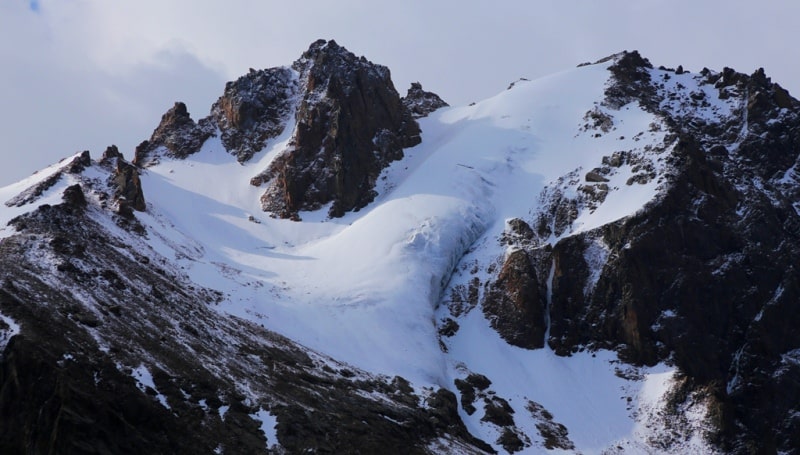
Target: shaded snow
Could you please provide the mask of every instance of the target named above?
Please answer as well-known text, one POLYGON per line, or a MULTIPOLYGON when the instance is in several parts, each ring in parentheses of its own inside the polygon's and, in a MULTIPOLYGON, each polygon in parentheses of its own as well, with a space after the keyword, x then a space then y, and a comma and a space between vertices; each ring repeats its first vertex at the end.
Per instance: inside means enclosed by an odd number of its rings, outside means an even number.
MULTIPOLYGON (((445 341, 449 352, 441 351, 435 321, 444 315, 441 298, 471 276, 452 274, 474 264, 491 265, 505 250, 496 240, 510 218, 536 216, 545 190, 558 185, 567 197, 576 197, 586 174, 615 152, 629 152, 649 161, 657 175, 664 171, 664 132, 651 126, 659 121, 633 103, 614 111, 601 106, 609 74, 606 64, 574 69, 535 81, 520 81, 511 89, 475 105, 441 109, 420 121, 424 141, 380 174, 376 201, 358 212, 333 220, 326 219, 327 210, 301 214, 303 222, 275 219, 262 211, 260 198, 264 190, 248 183, 287 147, 293 132, 288 129, 243 165, 225 151, 219 137, 208 139, 199 152, 181 161, 165 157, 141 174, 148 208, 136 216, 147 229, 146 241, 151 262, 172 268, 201 286, 220 291, 224 298, 215 309, 250 320, 330 357, 373 373, 405 377, 418 390, 435 385, 453 389, 453 380, 474 371, 492 378, 492 390, 514 407, 516 424, 532 439, 526 453, 540 453, 543 449, 536 418, 524 408, 529 400, 540 404, 569 430, 569 438, 581 454, 599 453, 619 441, 641 442, 643 431, 632 400, 645 407, 660 401, 670 377, 663 366, 643 371, 636 378, 619 375, 619 361, 612 352, 581 353, 561 358, 548 349, 530 351, 509 346, 492 330, 480 311, 469 311, 458 321, 462 329, 445 341), (599 109, 613 121, 608 132, 585 128, 586 112, 599 109), (564 183, 564 175, 577 175, 576 181, 564 183)), ((637 212, 659 193, 660 180, 629 184, 635 165, 626 162, 609 173, 607 198, 595 207, 581 206, 577 217, 561 237, 589 231, 637 212)), ((609 253, 600 242, 591 245, 585 258, 593 272, 586 292, 590 292, 609 253)), ((62 162, 20 183, 0 189, 0 202, 4 202, 57 171, 62 162)), ((470 432, 494 444, 498 430, 480 421, 481 412, 469 417, 461 411, 470 432)), ((170 407, 154 385, 150 371, 142 365, 132 372, 141 390, 152 389, 163 406, 170 407)), ((269 445, 276 442, 274 417, 262 409, 251 417, 260 420, 269 445)), ((34 203, 58 203, 70 177, 66 177, 34 203)), ((0 210, 1 225, 34 206, 0 210)), ((708 118, 721 116, 734 108, 723 103, 709 107, 708 118)), ((99 219, 113 234, 121 229, 108 217, 99 219)), ((689 75, 670 82, 691 84, 689 75)), ((13 230, 0 226, 0 239, 13 230)), ((483 279, 490 273, 483 267, 477 273, 483 279)), ((227 405, 218 410, 223 418, 227 405)))
POLYGON ((260 422, 260 429, 265 435, 267 442, 267 449, 269 449, 278 442, 276 429, 277 425, 277 417, 263 409, 259 409, 256 413, 250 415, 250 417, 260 422))
POLYGON ((0 328, 0 353, 5 350, 5 349, 12 337, 20 333, 20 326, 11 318, 0 313, 0 320, 4 323, 7 328, 0 328))

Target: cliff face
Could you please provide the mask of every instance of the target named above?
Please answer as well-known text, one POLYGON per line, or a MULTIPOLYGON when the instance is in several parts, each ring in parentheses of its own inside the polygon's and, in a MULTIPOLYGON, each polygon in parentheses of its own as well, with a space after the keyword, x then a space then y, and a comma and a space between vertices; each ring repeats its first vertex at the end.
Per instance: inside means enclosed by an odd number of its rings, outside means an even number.
POLYGON ((313 44, 292 67, 298 73, 302 92, 295 116, 295 130, 287 150, 273 162, 262 177, 268 188, 262 199, 264 209, 284 217, 296 217, 299 210, 317 210, 330 202, 329 217, 339 217, 348 211, 360 209, 373 200, 375 183, 381 171, 390 163, 403 157, 403 149, 420 143, 420 129, 394 87, 387 68, 357 57, 332 41, 326 42, 321 40, 313 44))
POLYGON ((531 256, 532 270, 523 274, 530 280, 551 274, 551 281, 539 284, 539 294, 549 293, 547 337, 542 316, 528 317, 526 327, 519 329, 519 309, 496 312, 499 291, 509 300, 520 294, 518 280, 508 281, 506 269, 519 270, 520 252, 508 255, 483 302, 484 311, 497 314, 494 325, 509 343, 525 346, 546 344, 562 356, 588 348, 616 349, 629 362, 651 365, 663 361, 674 362, 690 384, 713 403, 711 416, 717 432, 711 438, 731 453, 771 452, 799 447, 800 441, 790 429, 796 425, 800 370, 795 360, 800 337, 791 327, 798 323, 799 299, 797 263, 800 258, 800 217, 798 213, 796 164, 800 158, 800 104, 758 70, 749 76, 729 70, 692 75, 653 67, 634 52, 620 55, 610 69, 613 76, 606 90, 606 115, 596 111, 589 116, 600 135, 615 130, 615 112, 632 101, 659 117, 669 132, 663 148, 642 153, 624 150, 602 159, 603 164, 586 175, 575 199, 550 195, 550 203, 530 223, 539 227, 538 240, 526 243, 517 235, 516 245, 531 256), (548 237, 565 233, 581 208, 591 207, 608 192, 607 178, 628 162, 635 162, 638 169, 627 185, 655 179, 664 180, 663 192, 636 214, 588 232, 567 236, 549 246, 548 237), (721 98, 736 105, 730 115, 716 116, 714 108, 721 98), (660 173, 646 162, 662 158, 669 165, 660 173), (774 401, 765 398, 777 394, 788 398, 774 401), (518 341, 521 331, 529 334, 524 342, 518 341))

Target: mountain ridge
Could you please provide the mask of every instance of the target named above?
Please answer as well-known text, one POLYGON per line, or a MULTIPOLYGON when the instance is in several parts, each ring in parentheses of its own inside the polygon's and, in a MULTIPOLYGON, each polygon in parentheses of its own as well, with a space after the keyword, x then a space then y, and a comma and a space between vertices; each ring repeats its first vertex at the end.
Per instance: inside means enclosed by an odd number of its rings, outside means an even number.
POLYGON ((415 84, 403 100, 391 84, 388 69, 354 56, 333 41, 319 40, 290 68, 255 71, 228 85, 209 116, 195 123, 180 102, 167 112, 149 140, 138 147, 131 165, 111 146, 97 162, 86 153, 3 190, 3 251, 1 411, 21 416, 0 441, 7 450, 103 450, 120 431, 137 433, 130 446, 174 453, 198 424, 206 434, 184 450, 202 453, 395 450, 399 453, 565 452, 602 453, 794 453, 800 445, 793 433, 799 401, 796 324, 798 235, 798 102, 759 70, 749 76, 729 70, 693 72, 654 67, 635 50, 536 81, 519 81, 497 96, 471 106, 452 107, 415 84), (66 366, 75 363, 104 374, 131 399, 123 408, 104 401, 99 412, 76 387, 99 387, 66 366), (135 424, 88 434, 85 417, 100 412, 130 420, 132 410, 157 417, 167 432, 135 424), (37 379, 26 390, 13 380, 32 371, 73 385, 54 395, 79 404, 60 408, 42 392, 53 387, 37 379), (73 416, 64 420, 38 421, 17 397, 30 397, 38 408, 73 416), (387 101, 373 105, 348 95, 365 90, 387 101), (65 327, 64 336, 35 347, 53 327, 65 327), (37 436, 36 428, 68 428, 52 438, 37 436), (35 368, 19 361, 27 356, 44 360, 35 368), (787 398, 779 404, 763 399, 779 393, 787 398))

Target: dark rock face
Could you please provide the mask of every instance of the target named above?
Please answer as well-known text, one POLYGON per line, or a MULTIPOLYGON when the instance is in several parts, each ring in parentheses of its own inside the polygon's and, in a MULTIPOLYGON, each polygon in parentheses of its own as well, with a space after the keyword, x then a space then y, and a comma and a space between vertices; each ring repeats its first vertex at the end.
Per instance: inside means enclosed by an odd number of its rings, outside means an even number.
POLYGON ((177 101, 162 117, 160 124, 154 131, 150 139, 140 144, 136 149, 133 163, 141 167, 158 162, 154 153, 161 147, 165 147, 167 156, 178 158, 183 158, 197 152, 205 141, 214 134, 214 127, 206 118, 197 123, 192 119, 185 104, 177 101))
POLYGON ((68 186, 63 193, 62 200, 69 206, 80 209, 86 206, 87 202, 84 194, 79 184, 68 186))
MULTIPOLYGON (((671 358, 693 386, 711 397, 711 419, 718 431, 708 437, 728 453, 772 453, 800 448, 796 430, 800 398, 800 363, 796 362, 800 336, 792 327, 800 322, 800 285, 796 265, 800 259, 800 217, 796 206, 798 187, 793 168, 800 158, 800 113, 797 102, 757 70, 751 77, 728 70, 720 74, 701 73, 725 98, 740 97, 742 109, 720 125, 693 116, 704 106, 702 96, 691 96, 684 101, 693 108, 672 110, 660 106, 660 100, 669 95, 651 75, 649 61, 628 53, 610 68, 616 82, 606 92, 609 105, 620 106, 633 101, 661 117, 674 134, 667 139, 673 141, 667 190, 640 213, 590 232, 564 238, 554 245, 552 253, 537 249, 533 264, 554 264, 548 345, 562 356, 587 347, 617 349, 629 362, 651 364, 671 358), (586 259, 588 245, 599 240, 608 248, 607 258, 593 283, 586 259)), ((541 266, 536 270, 540 275, 547 269, 541 266)))
POLYGON ((132 215, 131 210, 143 211, 146 210, 146 206, 139 174, 138 168, 125 161, 120 157, 116 157, 116 161, 115 172, 113 178, 113 183, 116 189, 115 194, 118 201, 119 213, 128 216, 132 215))
POLYGON ((540 287, 535 270, 528 255, 525 250, 519 249, 508 255, 498 275, 497 279, 491 286, 484 299, 482 306, 483 311, 493 328, 509 343, 516 346, 533 349, 544 347, 545 319, 546 300, 539 292, 540 287))
POLYGON ((116 145, 112 145, 107 147, 102 156, 100 162, 103 163, 108 162, 115 158, 123 158, 123 156, 116 145))
POLYGON ((373 200, 375 183, 381 171, 390 163, 403 157, 403 149, 420 143, 420 131, 410 112, 403 104, 391 81, 388 69, 356 56, 332 41, 319 40, 292 66, 300 75, 302 97, 296 112, 296 124, 294 136, 287 150, 275 160, 265 173, 254 180, 254 184, 267 183, 267 190, 261 199, 264 209, 284 218, 296 217, 299 210, 314 210, 332 202, 329 212, 330 217, 339 217, 348 211, 360 209, 373 200))
POLYGON ((437 94, 423 90, 422 85, 418 82, 413 82, 409 88, 406 96, 402 98, 402 102, 411 113, 414 118, 420 118, 428 116, 431 113, 443 107, 450 106, 445 101, 440 98, 437 94))
POLYGON ((241 162, 249 161, 253 155, 264 147, 268 139, 276 137, 284 131, 289 115, 294 108, 294 100, 298 88, 296 80, 291 69, 283 67, 257 71, 253 70, 248 74, 226 84, 225 92, 212 106, 211 117, 221 131, 221 137, 224 147, 241 162))
MULTIPOLYGON (((477 282, 474 287, 482 292, 482 307, 493 328, 509 343, 524 347, 542 346, 528 341, 533 334, 561 356, 588 349, 615 349, 624 360, 636 364, 674 363, 681 377, 671 397, 676 410, 693 395, 707 400, 710 431, 704 436, 726 453, 795 453, 800 447, 796 429, 800 412, 800 334, 791 328, 800 322, 800 279, 797 270, 800 253, 800 104, 759 70, 748 76, 726 68, 721 74, 705 70, 699 74, 656 69, 636 52, 614 55, 604 101, 585 116, 584 132, 599 135, 614 131, 613 111, 635 102, 659 120, 650 127, 665 131, 664 144, 652 144, 643 151, 617 151, 603 158, 598 168, 567 173, 540 194, 541 206, 531 225, 520 219, 512 219, 498 241, 513 250, 485 283, 477 282), (613 189, 607 179, 623 166, 630 166, 634 174, 626 184, 635 185, 658 179, 661 184, 660 194, 636 214, 585 233, 567 235, 581 210, 595 210, 613 189), (660 155, 668 164, 662 174, 657 173, 649 153, 660 155), (724 115, 715 110, 714 92, 731 107, 724 115)), ((457 384, 465 411, 474 411, 474 392, 463 383, 457 384)), ((540 417, 544 439, 557 441, 562 429, 540 417)), ((456 318, 460 309, 455 289, 448 305, 456 318)))
POLYGON ((92 165, 90 153, 89 151, 83 151, 82 153, 71 161, 69 165, 66 166, 65 170, 69 173, 74 174, 78 174, 84 171, 88 167, 92 165))
POLYGON ((150 139, 141 143, 136 149, 133 163, 140 167, 158 163, 160 152, 171 158, 184 158, 199 151, 205 141, 219 132, 223 146, 243 164, 288 128, 293 127, 293 135, 287 148, 264 170, 250 180, 254 186, 267 186, 261 200, 263 209, 283 218, 297 218, 299 211, 319 209, 330 202, 329 217, 341 217, 346 211, 358 210, 373 200, 375 183, 382 170, 392 162, 403 158, 403 149, 420 143, 420 131, 415 119, 447 104, 436 95, 424 91, 418 83, 413 85, 405 99, 401 99, 394 87, 387 68, 356 56, 333 41, 318 40, 289 68, 284 67, 256 70, 226 85, 224 93, 212 106, 210 115, 196 123, 191 119, 184 104, 179 102, 165 114, 150 139))

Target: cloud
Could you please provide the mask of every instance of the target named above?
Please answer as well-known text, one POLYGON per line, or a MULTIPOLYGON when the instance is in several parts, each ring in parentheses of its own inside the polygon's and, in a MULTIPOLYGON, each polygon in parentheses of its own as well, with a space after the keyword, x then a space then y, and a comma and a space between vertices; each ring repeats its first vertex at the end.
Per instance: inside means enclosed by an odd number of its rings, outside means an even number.
MULTIPOLYGON (((77 151, 90 150, 97 157, 108 145, 117 144, 129 159, 136 144, 149 137, 164 112, 177 100, 186 102, 196 119, 207 115, 210 105, 222 92, 226 78, 218 70, 208 67, 194 55, 180 48, 164 48, 155 51, 146 59, 125 65, 123 69, 115 67, 113 61, 94 61, 83 48, 69 49, 59 42, 64 35, 45 23, 38 22, 29 11, 9 9, 0 10, 0 28, 14 27, 16 45, 0 44, 0 55, 5 65, 0 81, 0 156, 3 164, 0 168, 0 185, 10 183, 77 151), (16 21, 9 18, 14 13, 16 21)), ((38 14, 48 15, 47 9, 44 5, 38 14)))
POLYGON ((540 77, 626 49, 638 49, 656 65, 682 66, 691 70, 729 66, 748 73, 763 65, 769 75, 796 95, 800 92, 800 63, 786 55, 786 44, 795 34, 793 18, 800 16, 800 2, 769 2, 758 5, 757 15, 750 1, 732 0, 723 5, 685 0, 610 0, 599 2, 506 0, 502 2, 466 2, 453 0, 385 2, 357 0, 287 2, 244 0, 146 0, 109 2, 105 0, 20 0, 0 2, 0 106, 0 156, 7 165, 0 169, 0 186, 74 151, 88 148, 96 153, 112 142, 127 151, 150 134, 164 110, 176 100, 186 101, 195 118, 202 117, 228 81, 250 69, 291 64, 316 38, 332 38, 352 51, 389 67, 400 93, 416 80, 452 104, 463 104, 496 94, 519 77, 540 77))

